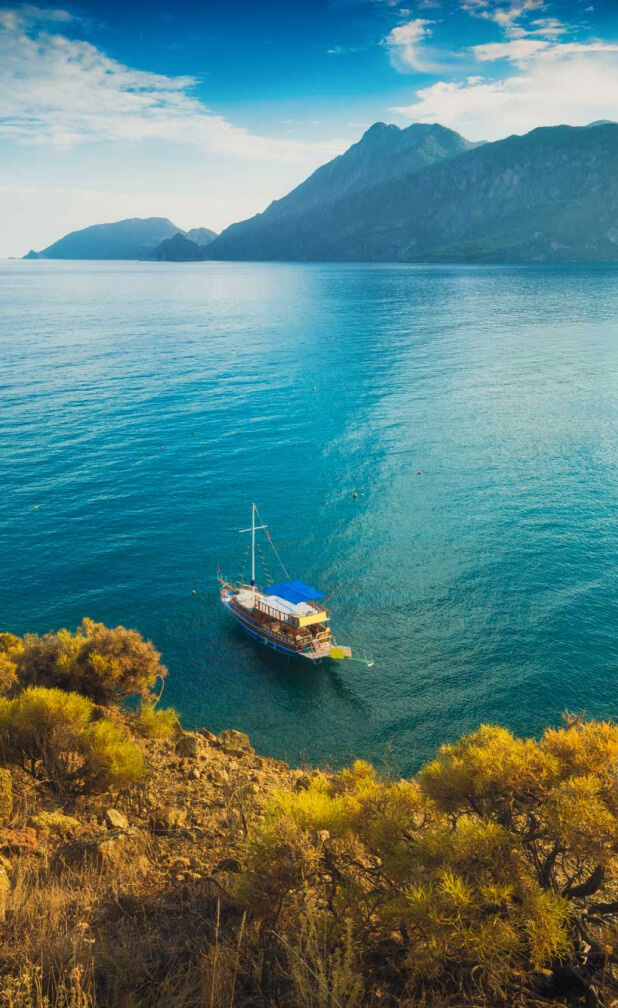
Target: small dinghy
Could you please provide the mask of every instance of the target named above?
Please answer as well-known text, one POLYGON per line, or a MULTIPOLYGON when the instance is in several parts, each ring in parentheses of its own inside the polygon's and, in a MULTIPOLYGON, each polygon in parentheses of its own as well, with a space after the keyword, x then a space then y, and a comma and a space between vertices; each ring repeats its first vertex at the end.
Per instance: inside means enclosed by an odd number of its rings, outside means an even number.
POLYGON ((260 520, 256 505, 252 504, 251 512, 252 520, 250 527, 239 531, 251 533, 251 578, 249 584, 242 581, 233 583, 219 576, 221 602, 243 628, 248 635, 262 644, 284 654, 298 656, 316 662, 326 659, 358 661, 368 666, 373 666, 373 659, 365 653, 354 652, 350 647, 336 644, 330 625, 330 615, 325 603, 330 597, 300 580, 289 580, 259 588, 256 583, 256 532, 263 530, 278 559, 279 558, 265 524, 255 524, 260 520))

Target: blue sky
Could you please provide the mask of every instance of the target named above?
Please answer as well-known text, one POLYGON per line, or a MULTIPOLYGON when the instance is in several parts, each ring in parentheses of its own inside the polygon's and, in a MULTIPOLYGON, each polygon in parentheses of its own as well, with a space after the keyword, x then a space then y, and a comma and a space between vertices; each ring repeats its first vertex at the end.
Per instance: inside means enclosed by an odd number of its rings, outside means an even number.
POLYGON ((355 140, 377 119, 405 126, 415 121, 440 122, 475 140, 496 138, 559 122, 581 125, 598 118, 618 118, 618 3, 614 0, 319 0, 292 3, 207 0, 200 2, 100 2, 4 4, 0 4, 0 255, 21 255, 31 247, 41 248, 70 229, 129 216, 169 215, 180 227, 205 226, 218 229, 261 210, 355 140))

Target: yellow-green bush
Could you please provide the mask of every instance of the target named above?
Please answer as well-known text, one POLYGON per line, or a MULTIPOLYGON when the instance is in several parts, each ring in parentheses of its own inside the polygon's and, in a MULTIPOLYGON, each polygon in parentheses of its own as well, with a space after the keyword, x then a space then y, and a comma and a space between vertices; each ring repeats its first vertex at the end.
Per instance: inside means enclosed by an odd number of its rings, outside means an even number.
POLYGON ((17 682, 18 674, 18 670, 17 657, 23 648, 22 641, 16 635, 9 633, 0 633, 0 695, 7 694, 17 682))
POLYGON ((93 702, 84 696, 54 688, 30 687, 11 700, 1 699, 0 704, 0 742, 5 753, 19 759, 32 774, 45 780, 58 792, 74 792, 124 787, 141 778, 143 771, 143 759, 140 751, 116 726, 106 719, 92 721, 95 710, 93 702))
POLYGON ((515 738, 507 729, 486 726, 439 751, 412 781, 385 780, 363 761, 331 777, 319 776, 304 792, 276 792, 248 834, 245 867, 237 892, 287 943, 310 904, 331 919, 325 929, 335 942, 335 922, 349 921, 353 945, 374 961, 398 934, 397 972, 407 996, 418 997, 422 991, 471 993, 498 1000, 540 970, 568 969, 592 989, 614 956, 618 881, 618 728, 611 723, 570 721, 564 728, 547 730, 540 740, 515 738))
POLYGON ((91 788, 102 791, 111 788, 120 790, 136 782, 144 775, 144 765, 142 753, 136 745, 125 737, 115 724, 106 719, 102 719, 89 726, 84 734, 84 740, 82 752, 84 757, 84 768, 83 773, 91 788))
POLYGON ((160 661, 160 655, 150 641, 145 641, 138 632, 121 627, 108 628, 89 619, 84 619, 74 634, 64 629, 41 637, 33 634, 25 634, 21 647, 9 655, 17 668, 17 674, 22 685, 56 686, 65 690, 79 692, 102 704, 107 704, 129 696, 138 695, 146 698, 157 681, 166 675, 167 671, 160 661))
POLYGON ((150 739, 164 739, 173 737, 180 726, 179 714, 174 708, 156 708, 151 704, 145 703, 140 708, 135 718, 135 728, 142 737, 150 739))

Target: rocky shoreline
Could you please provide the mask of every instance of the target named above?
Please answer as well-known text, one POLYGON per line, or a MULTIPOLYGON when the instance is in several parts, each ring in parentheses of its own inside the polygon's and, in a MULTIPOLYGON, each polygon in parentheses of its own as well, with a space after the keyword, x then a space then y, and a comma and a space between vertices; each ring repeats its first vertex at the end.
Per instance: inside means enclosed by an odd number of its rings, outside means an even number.
MULTIPOLYGON (((28 773, 15 765, 0 772, 0 889, 6 899, 11 887, 11 877, 26 860, 37 859, 39 866, 72 867, 89 864, 110 868, 127 857, 134 857, 143 875, 161 880, 171 874, 176 881, 214 880, 237 869, 234 855, 242 830, 242 821, 255 817, 273 790, 283 788, 297 790, 307 787, 312 777, 321 772, 291 768, 286 762, 257 755, 245 733, 227 729, 217 736, 204 728, 197 732, 179 731, 176 740, 141 740, 148 773, 145 784, 121 796, 99 795, 78 796, 67 815, 65 802, 56 803, 50 795, 43 795, 28 773), (26 816, 21 812, 34 806, 37 810, 26 816)), ((125 720, 119 711, 115 718, 125 720)))

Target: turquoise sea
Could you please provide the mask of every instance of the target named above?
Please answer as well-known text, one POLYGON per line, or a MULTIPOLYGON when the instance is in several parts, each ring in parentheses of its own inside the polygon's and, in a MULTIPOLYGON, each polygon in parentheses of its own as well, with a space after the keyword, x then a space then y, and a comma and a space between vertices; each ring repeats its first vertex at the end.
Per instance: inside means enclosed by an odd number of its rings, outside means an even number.
POLYGON ((183 711, 185 725, 243 729, 264 754, 338 763, 357 755, 391 762, 407 773, 441 743, 490 720, 533 734, 568 710, 618 716, 618 268, 602 267, 0 262, 0 623, 16 633, 75 626, 83 616, 136 627, 156 643, 170 671, 163 698, 183 711), (276 656, 245 638, 219 605, 216 566, 233 575, 241 566, 244 543, 235 530, 248 524, 251 499, 257 502, 290 573, 335 594, 330 606, 338 640, 373 651, 373 668, 344 662, 313 665, 276 656))

